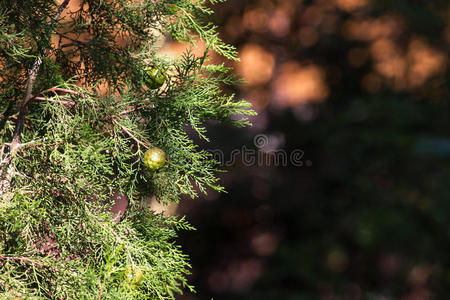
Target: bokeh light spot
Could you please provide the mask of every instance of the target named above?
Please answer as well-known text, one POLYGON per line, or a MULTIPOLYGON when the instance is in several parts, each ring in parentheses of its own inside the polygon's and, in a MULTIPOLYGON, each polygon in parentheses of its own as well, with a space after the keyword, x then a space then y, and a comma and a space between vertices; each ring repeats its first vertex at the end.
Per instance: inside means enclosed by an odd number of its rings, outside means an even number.
POLYGON ((367 6, 371 3, 370 2, 369 0, 335 0, 335 3, 338 8, 347 12, 352 12, 355 10, 360 9, 367 6))
POLYGON ((318 26, 322 21, 324 17, 324 13, 322 7, 320 6, 315 5, 311 5, 306 8, 301 19, 301 20, 307 24, 314 26, 318 26))
POLYGON ((243 21, 242 24, 245 29, 256 32, 261 33, 265 32, 267 29, 267 25, 269 21, 269 15, 267 11, 265 9, 261 8, 255 8, 257 9, 250 10, 244 13, 243 17, 243 21))
POLYGON ((374 18, 370 19, 365 18, 361 19, 357 18, 351 19, 345 22, 343 26, 343 32, 344 36, 348 39, 354 39, 366 41, 370 41, 383 38, 393 38, 399 36, 403 31, 403 23, 402 18, 398 16, 385 15, 378 18, 374 18))
POLYGON ((273 85, 274 100, 281 106, 295 106, 311 102, 319 102, 324 100, 328 95, 328 89, 324 77, 324 72, 319 66, 311 65, 302 66, 293 60, 282 65, 273 85))
POLYGON ((413 39, 410 44, 408 51, 408 59, 410 63, 410 66, 408 74, 408 82, 411 87, 416 87, 420 85, 424 84, 427 79, 434 75, 445 72, 448 56, 442 52, 432 48, 424 42, 418 39, 413 39))
POLYGON ((269 23, 269 27, 272 34, 277 37, 283 37, 287 35, 290 31, 290 19, 288 14, 283 10, 278 10, 274 12, 274 13, 271 17, 269 23))
POLYGON ((272 77, 275 61, 273 54, 270 53, 260 46, 255 44, 246 44, 240 51, 240 63, 237 64, 237 70, 247 83, 248 86, 252 86, 264 84, 268 82, 272 77))
POLYGON ((265 233, 260 233, 254 236, 251 241, 251 245, 253 250, 254 250, 255 254, 262 256, 269 256, 273 254, 276 250, 278 246, 278 238, 274 233, 270 233, 269 232, 265 233))

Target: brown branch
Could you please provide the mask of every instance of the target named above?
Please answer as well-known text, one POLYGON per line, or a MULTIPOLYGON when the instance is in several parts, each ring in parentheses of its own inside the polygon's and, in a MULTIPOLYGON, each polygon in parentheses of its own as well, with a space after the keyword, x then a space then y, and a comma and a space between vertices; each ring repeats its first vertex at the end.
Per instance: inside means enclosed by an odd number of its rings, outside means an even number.
POLYGON ((55 33, 59 36, 61 37, 59 38, 64 38, 70 41, 74 44, 78 44, 83 46, 87 46, 88 44, 88 42, 81 41, 77 39, 72 38, 62 33, 58 32, 55 33))
POLYGON ((100 287, 100 290, 98 300, 101 300, 103 289, 103 283, 100 287))
POLYGON ((42 91, 36 95, 34 97, 45 94, 43 93, 54 92, 56 95, 56 92, 62 92, 71 94, 79 96, 82 96, 82 94, 76 91, 71 90, 57 87, 55 87, 42 91))
POLYGON ((42 58, 38 57, 34 63, 29 73, 29 77, 27 82, 26 91, 25 95, 20 105, 18 118, 17 119, 15 129, 13 135, 12 142, 10 148, 10 152, 13 153, 16 151, 19 145, 22 131, 26 113, 27 113, 27 105, 33 97, 31 93, 33 87, 39 70, 42 63, 42 58))
POLYGON ((41 97, 35 97, 34 100, 42 101, 53 102, 58 102, 63 104, 72 106, 76 103, 70 100, 58 99, 57 100, 49 98, 41 97))
POLYGON ((63 2, 58 9, 57 13, 54 17, 52 21, 52 27, 54 27, 64 9, 66 8, 70 1, 71 0, 64 0, 63 2))
POLYGON ((97 47, 116 52, 117 53, 121 53, 120 49, 115 48, 110 45, 96 42, 94 42, 91 40, 87 41, 83 41, 76 39, 70 37, 64 34, 65 33, 56 32, 57 35, 70 41, 72 43, 67 45, 72 45, 76 47, 81 47, 79 46, 86 47, 93 46, 97 47))
POLYGON ((41 143, 36 144, 24 145, 24 146, 20 148, 20 152, 21 151, 32 148, 45 146, 46 147, 58 146, 62 144, 64 142, 58 142, 50 144, 46 145, 41 143))
POLYGON ((122 111, 118 114, 121 115, 127 114, 134 111, 144 108, 151 107, 153 108, 155 106, 152 104, 149 104, 145 105, 135 108, 123 111, 122 111))
POLYGON ((30 99, 30 101, 33 100, 43 101, 54 102, 58 102, 72 106, 75 105, 75 102, 70 100, 58 99, 52 99, 43 97, 39 97, 39 95, 42 95, 49 92, 52 92, 58 95, 56 92, 62 92, 79 96, 82 96, 82 94, 76 91, 71 90, 62 88, 55 87, 43 91, 37 94, 30 99))
MULTIPOLYGON (((3 156, 5 148, 5 146, 7 145, 3 144, 0 151, 0 159, 3 159, 3 156)), ((0 169, 0 173, 1 175, 1 171, 0 169)), ((0 164, 1 166, 1 161, 0 164)))
POLYGON ((154 106, 155 105, 151 103, 142 106, 130 109, 119 112, 118 115, 113 115, 105 117, 105 120, 108 120, 117 118, 117 116, 121 116, 137 110, 149 107, 153 108, 154 106))
POLYGON ((131 130, 121 124, 114 118, 111 120, 116 124, 129 136, 139 144, 143 146, 144 148, 149 149, 150 147, 146 145, 146 144, 135 137, 130 131, 131 130))
MULTIPOLYGON (((35 61, 32 67, 29 72, 29 75, 26 87, 26 91, 19 108, 19 113, 13 135, 12 142, 10 148, 10 152, 13 153, 16 151, 19 146, 22 131, 25 118, 27 111, 27 106, 29 101, 33 99, 33 95, 31 93, 38 74, 40 68, 42 63, 42 57, 38 57, 35 61)), ((51 23, 51 28, 54 28, 62 12, 67 6, 71 0, 64 0, 62 4, 59 7, 51 23)))

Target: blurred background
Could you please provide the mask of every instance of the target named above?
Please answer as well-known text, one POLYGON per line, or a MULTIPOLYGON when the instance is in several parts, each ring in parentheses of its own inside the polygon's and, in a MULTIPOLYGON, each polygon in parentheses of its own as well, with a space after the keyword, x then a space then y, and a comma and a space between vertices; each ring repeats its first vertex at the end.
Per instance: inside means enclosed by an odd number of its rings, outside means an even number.
MULTIPOLYGON (((215 6, 215 19, 224 40, 238 48, 241 62, 226 62, 247 83, 234 87, 225 87, 239 97, 251 101, 258 112, 251 128, 239 129, 209 124, 210 143, 202 145, 206 149, 222 149, 224 153, 224 167, 228 171, 220 176, 228 194, 211 193, 195 200, 186 199, 171 211, 185 215, 199 230, 182 233, 181 242, 192 261, 191 283, 196 286, 197 294, 187 292, 178 299, 403 299, 407 300, 450 299, 450 113, 449 98, 450 3, 444 0, 229 0, 215 6), (273 158, 273 153, 283 153, 289 158, 286 163, 273 158), (257 160, 253 163, 243 159, 243 149, 257 160)), ((179 50, 182 45, 168 45, 167 52, 179 50)), ((214 62, 221 59, 213 55, 214 62)))

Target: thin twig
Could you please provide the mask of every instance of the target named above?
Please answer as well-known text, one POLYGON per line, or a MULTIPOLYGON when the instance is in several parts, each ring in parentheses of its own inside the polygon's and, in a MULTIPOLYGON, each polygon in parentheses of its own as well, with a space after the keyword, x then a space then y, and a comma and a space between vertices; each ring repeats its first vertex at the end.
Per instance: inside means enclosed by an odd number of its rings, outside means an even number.
POLYGON ((151 103, 151 104, 144 105, 139 107, 123 111, 122 111, 118 114, 121 115, 127 114, 134 111, 144 108, 150 107, 153 108, 154 106, 155 105, 151 103))
POLYGON ((49 92, 63 92, 76 95, 79 96, 83 95, 82 94, 76 91, 71 90, 57 87, 53 87, 53 88, 48 89, 41 92, 36 95, 35 96, 35 97, 43 94, 49 92))
POLYGON ((67 39, 76 44, 83 44, 81 45, 86 46, 87 44, 87 42, 81 41, 77 39, 79 38, 75 39, 70 37, 62 33, 58 32, 55 33, 59 36, 60 36, 60 39, 63 38, 67 39))
POLYGON ((58 102, 64 104, 72 106, 75 105, 75 102, 70 100, 59 99, 55 99, 42 97, 36 97, 33 99, 40 101, 54 102, 58 102))
POLYGON ((121 116, 129 113, 134 111, 149 107, 152 108, 155 106, 153 105, 155 104, 151 103, 149 104, 148 104, 134 108, 122 111, 117 114, 119 115, 114 115, 108 116, 104 119, 106 120, 113 119, 117 118, 117 116, 121 116))
POLYGON ((52 92, 58 95, 57 92, 62 92, 79 96, 82 96, 82 94, 76 91, 71 90, 62 88, 54 87, 43 91, 33 96, 30 100, 46 101, 51 102, 59 102, 65 104, 71 105, 72 106, 76 104, 73 101, 69 100, 60 99, 56 100, 51 98, 39 97, 39 95, 42 95, 49 92, 52 92))
MULTIPOLYGON (((6 145, 4 144, 3 144, 0 151, 0 159, 3 159, 4 150, 6 145)), ((1 173, 1 169, 0 171, 1 173)))
POLYGON ((22 257, 18 257, 4 256, 0 256, 0 259, 5 260, 10 260, 19 261, 32 264, 42 268, 46 266, 45 265, 41 263, 35 261, 28 258, 22 257))
POLYGON ((93 46, 105 49, 116 52, 116 53, 120 53, 120 50, 112 47, 111 46, 106 44, 106 45, 102 43, 94 42, 92 40, 86 41, 81 41, 77 39, 72 38, 64 34, 65 33, 56 32, 56 34, 63 38, 64 38, 72 42, 72 43, 68 45, 72 45, 76 47, 83 46, 81 47, 86 47, 93 46))
POLYGON ((31 148, 39 147, 43 146, 47 147, 58 146, 62 144, 64 142, 57 142, 55 143, 50 144, 46 145, 41 143, 36 144, 26 145, 20 148, 21 151, 31 148))
POLYGON ((116 124, 128 135, 139 144, 143 146, 144 148, 148 149, 151 148, 144 143, 135 137, 130 131, 131 130, 121 124, 114 118, 111 120, 116 124))
POLYGON ((98 300, 101 300, 103 289, 103 283, 100 287, 100 291, 99 295, 98 300))
POLYGON ((3 175, 4 165, 9 165, 9 162, 11 158, 10 154, 8 153, 4 156, 5 144, 3 144, 0 153, 0 191, 3 191, 5 187, 4 185, 6 184, 3 179, 3 175))
MULTIPOLYGON (((126 252, 131 263, 134 268, 135 264, 130 251, 128 247, 127 247, 124 242, 124 244, 123 245, 126 252)), ((112 230, 111 233, 115 236, 118 241, 119 239, 119 242, 123 242, 122 241, 118 235, 112 230)))

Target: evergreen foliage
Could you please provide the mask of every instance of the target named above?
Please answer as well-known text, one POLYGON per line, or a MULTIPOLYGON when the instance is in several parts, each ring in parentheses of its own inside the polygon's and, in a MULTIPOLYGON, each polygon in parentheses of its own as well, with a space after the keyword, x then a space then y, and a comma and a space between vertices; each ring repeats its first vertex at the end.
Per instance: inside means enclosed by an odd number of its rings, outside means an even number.
POLYGON ((204 121, 215 120, 237 126, 250 125, 245 116, 254 114, 248 103, 221 92, 220 85, 236 83, 224 65, 206 64, 208 50, 212 49, 229 59, 237 59, 235 50, 221 41, 209 19, 212 12, 206 0, 172 0, 150 1, 126 0, 85 0, 75 1, 31 0, 24 3, 14 0, 0 1, 0 169, 0 292, 2 300, 20 296, 24 299, 171 299, 185 287, 193 290, 184 277, 190 272, 188 258, 174 242, 178 230, 194 229, 182 218, 165 217, 149 210, 144 201, 152 194, 161 202, 178 201, 183 193, 195 198, 197 191, 205 192, 206 186, 221 191, 215 176, 217 164, 207 152, 199 150, 187 133, 192 129, 207 141, 204 121), (172 38, 194 45, 200 39, 206 43, 208 49, 202 57, 195 57, 189 49, 180 59, 171 59, 158 54, 161 37, 172 38), (143 153, 154 145, 166 152, 167 163, 157 171, 147 170, 142 161, 143 153), (120 220, 109 211, 115 195, 125 195, 130 200, 127 210, 120 220), (164 70, 164 84, 159 88, 149 86, 149 67, 164 70), (126 279, 130 271, 140 270, 144 276, 141 282, 132 282, 126 279), (65 7, 70 3, 79 5, 76 9, 65 7))

